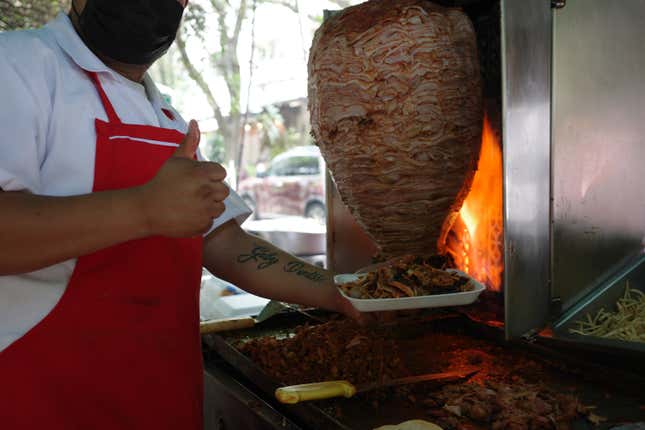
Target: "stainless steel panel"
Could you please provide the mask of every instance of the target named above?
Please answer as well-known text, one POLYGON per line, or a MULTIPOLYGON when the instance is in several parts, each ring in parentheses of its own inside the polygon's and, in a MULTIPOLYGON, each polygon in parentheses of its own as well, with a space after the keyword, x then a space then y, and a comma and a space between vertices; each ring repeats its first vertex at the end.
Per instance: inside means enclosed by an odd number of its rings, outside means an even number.
POLYGON ((204 421, 203 430, 218 430, 233 429, 256 430, 301 430, 301 428, 275 409, 268 403, 239 381, 235 379, 228 368, 224 366, 214 358, 208 357, 205 363, 205 370, 203 374, 204 389, 203 410, 204 421))
POLYGON ((506 336, 510 338, 521 336, 535 327, 542 326, 547 319, 550 299, 549 288, 549 258, 550 138, 550 92, 552 12, 550 2, 545 0, 503 0, 501 4, 502 24, 502 68, 504 187, 505 273, 504 280, 506 336))
POLYGON ((568 0, 565 7, 554 13, 553 116, 553 293, 562 299, 563 309, 567 309, 596 285, 597 278, 626 256, 636 253, 641 249, 645 233, 645 28, 645 0, 568 0))

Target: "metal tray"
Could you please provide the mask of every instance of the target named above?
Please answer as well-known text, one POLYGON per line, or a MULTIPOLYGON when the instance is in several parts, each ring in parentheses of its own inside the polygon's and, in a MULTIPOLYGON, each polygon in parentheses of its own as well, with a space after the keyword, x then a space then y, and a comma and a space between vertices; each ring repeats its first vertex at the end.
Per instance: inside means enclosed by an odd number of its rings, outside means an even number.
MULTIPOLYGON (((471 287, 470 291, 455 293, 429 295, 413 297, 374 299, 358 299, 347 296, 342 289, 339 288, 340 293, 358 310, 362 312, 387 311, 423 308, 431 308, 457 306, 462 306, 474 303, 482 292, 486 289, 484 285, 471 278, 463 272, 452 269, 447 269, 448 272, 455 273, 469 279, 467 284, 471 287)), ((337 285, 358 280, 365 274, 341 274, 335 276, 334 280, 337 285)))
POLYGON ((614 309, 617 300, 623 296, 627 280, 631 288, 645 292, 645 252, 629 258, 612 271, 605 277, 584 297, 566 313, 553 324, 554 333, 559 337, 591 345, 606 346, 641 352, 645 352, 645 343, 616 340, 570 333, 570 329, 576 328, 576 321, 583 320, 587 314, 595 315, 602 307, 607 310, 614 309))

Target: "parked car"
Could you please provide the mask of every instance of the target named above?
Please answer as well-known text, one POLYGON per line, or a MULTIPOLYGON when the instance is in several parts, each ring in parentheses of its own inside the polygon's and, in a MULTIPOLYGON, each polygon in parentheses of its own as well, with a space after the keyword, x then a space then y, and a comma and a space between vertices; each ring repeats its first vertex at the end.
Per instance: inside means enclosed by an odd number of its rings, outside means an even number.
POLYGON ((275 157, 264 172, 258 172, 256 176, 244 179, 239 183, 238 193, 253 210, 255 219, 268 218, 287 215, 302 216, 324 221, 326 217, 326 211, 324 193, 324 161, 317 146, 301 146, 289 150, 275 157))

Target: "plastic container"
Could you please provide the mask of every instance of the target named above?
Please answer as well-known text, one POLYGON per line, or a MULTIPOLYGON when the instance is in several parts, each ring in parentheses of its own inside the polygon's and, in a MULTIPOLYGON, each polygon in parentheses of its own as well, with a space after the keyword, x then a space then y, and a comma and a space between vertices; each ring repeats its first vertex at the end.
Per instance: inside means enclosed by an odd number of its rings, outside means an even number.
MULTIPOLYGON (((460 271, 448 268, 447 272, 456 273, 469 279, 468 284, 473 288, 469 291, 454 293, 429 295, 412 297, 394 298, 372 299, 358 299, 352 298, 346 295, 343 290, 338 288, 342 295, 349 300, 352 305, 358 310, 362 312, 387 311, 408 309, 459 306, 472 304, 485 289, 485 286, 470 277, 466 274, 460 271)), ((367 274, 341 274, 335 276, 334 280, 337 285, 355 281, 367 274)))

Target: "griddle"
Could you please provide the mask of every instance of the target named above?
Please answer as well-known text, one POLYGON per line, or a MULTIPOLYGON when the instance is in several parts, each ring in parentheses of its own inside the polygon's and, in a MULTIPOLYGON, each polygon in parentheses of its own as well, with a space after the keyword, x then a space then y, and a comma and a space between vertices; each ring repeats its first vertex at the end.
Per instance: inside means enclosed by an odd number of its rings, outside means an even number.
MULTIPOLYGON (((490 346, 499 349, 502 354, 524 354, 539 363, 546 364, 552 377, 550 387, 575 393, 585 405, 594 405, 596 414, 607 418, 606 422, 595 426, 583 418, 573 424, 575 430, 610 429, 625 422, 645 421, 645 396, 642 391, 645 386, 645 375, 626 372, 620 369, 620 361, 613 367, 597 364, 570 354, 562 354, 538 342, 515 341, 511 343, 503 341, 503 332, 500 328, 474 322, 461 314, 437 311, 411 317, 397 326, 395 337, 408 368, 415 374, 442 371, 448 355, 460 347, 459 343, 490 346), (433 344, 439 336, 444 342, 455 342, 455 346, 433 344)), ((281 405, 272 397, 276 388, 283 385, 285 381, 277 381, 236 348, 241 341, 269 336, 282 338, 293 335, 296 327, 302 324, 319 324, 295 312, 284 312, 261 326, 242 331, 209 335, 204 337, 206 349, 213 353, 207 360, 221 360, 251 389, 288 418, 308 429, 369 429, 388 424, 394 424, 411 419, 424 419, 432 421, 427 408, 419 402, 411 402, 395 396, 385 388, 379 399, 358 397, 349 399, 336 399, 293 405, 281 405)), ((318 319, 331 318, 329 313, 315 312, 318 319)), ((487 377, 485 373, 476 377, 487 377)))

